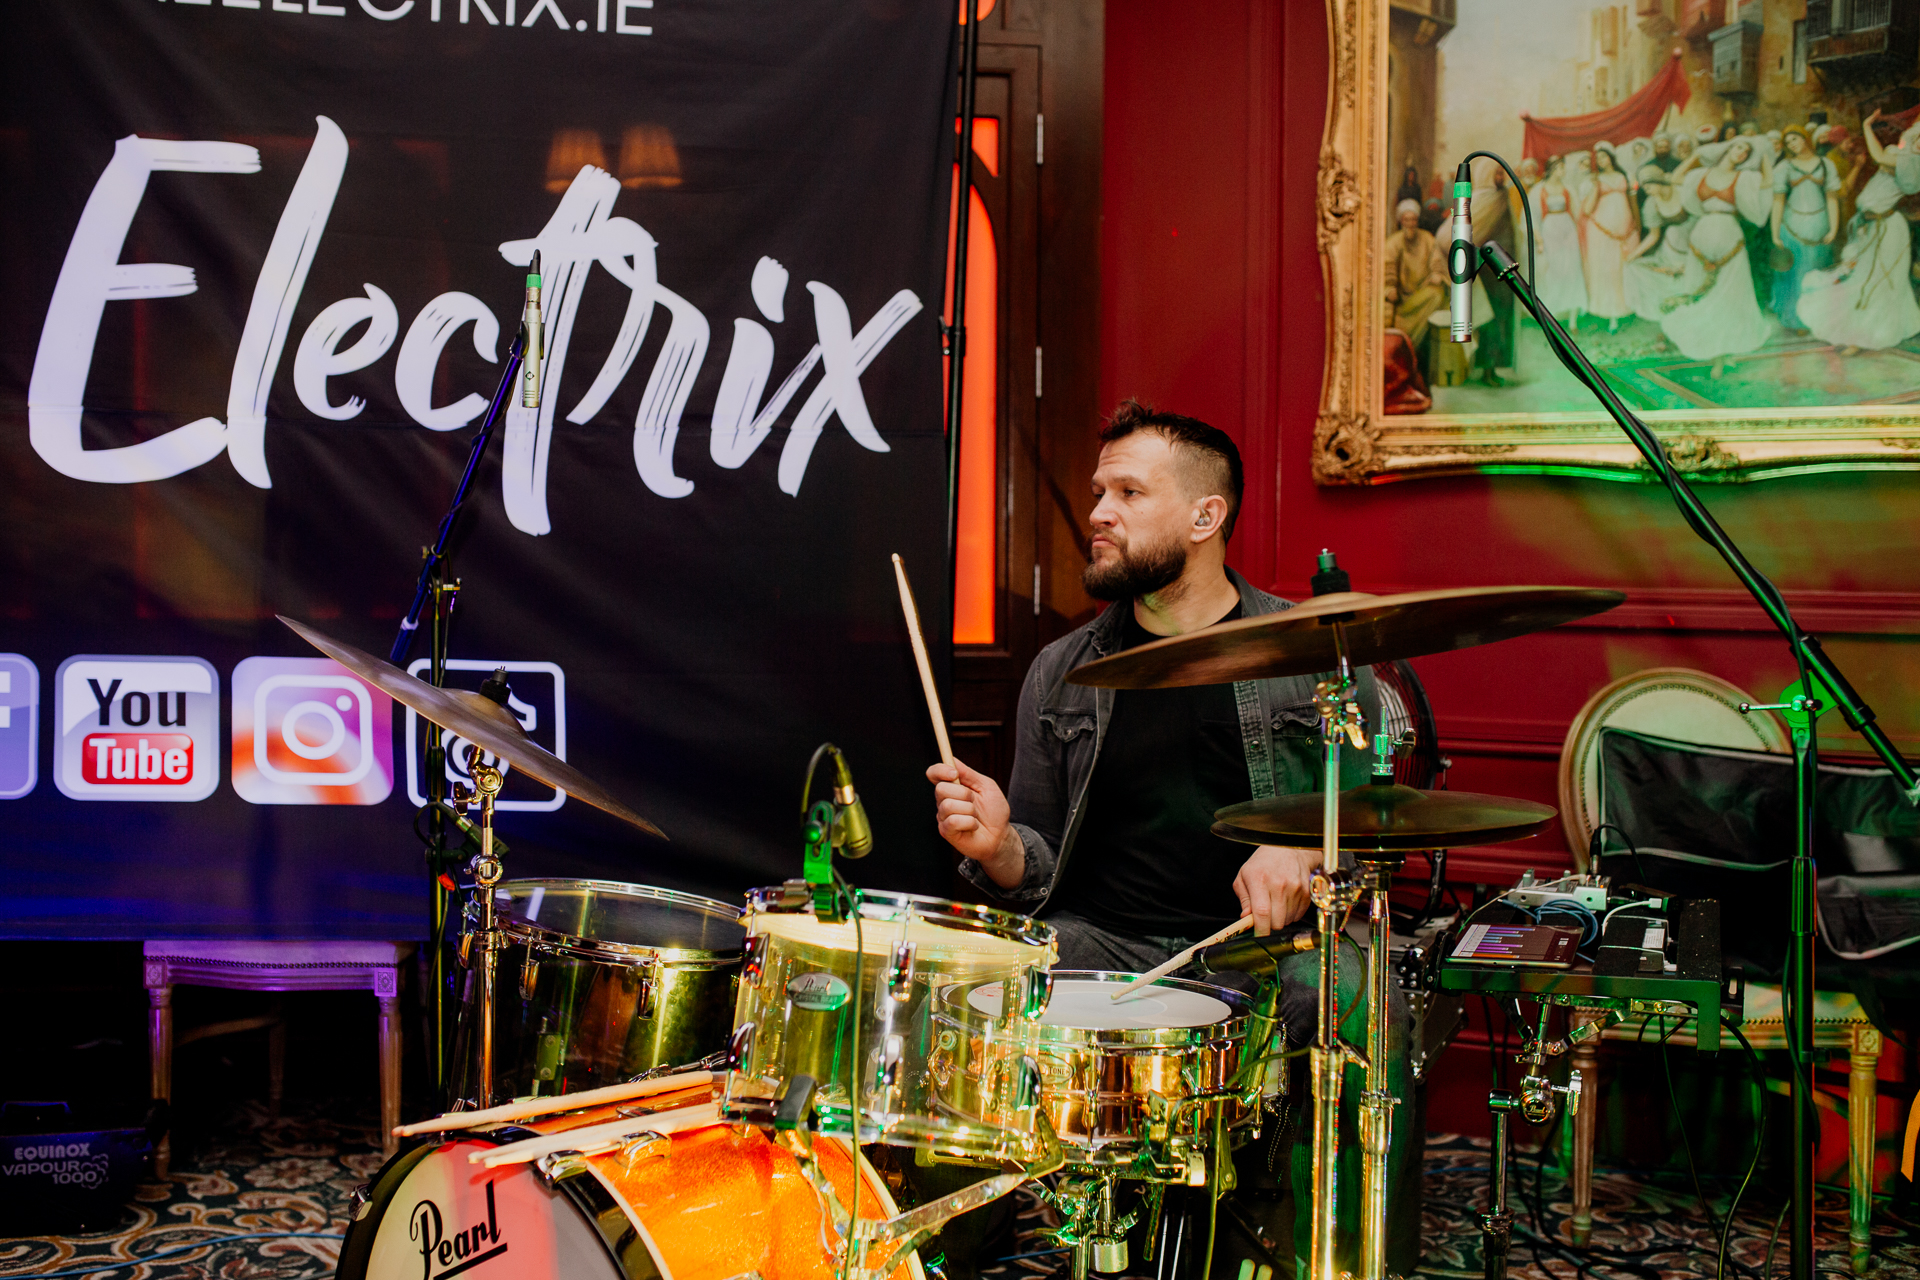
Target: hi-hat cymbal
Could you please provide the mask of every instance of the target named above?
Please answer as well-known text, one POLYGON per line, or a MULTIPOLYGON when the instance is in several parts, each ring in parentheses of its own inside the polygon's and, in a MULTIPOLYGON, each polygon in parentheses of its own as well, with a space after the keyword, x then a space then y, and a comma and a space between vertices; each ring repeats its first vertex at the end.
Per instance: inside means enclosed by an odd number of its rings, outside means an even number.
POLYGON ((436 687, 388 663, 281 614, 278 619, 325 654, 441 728, 466 739, 532 777, 665 840, 665 834, 576 769, 530 740, 510 710, 477 693, 436 687))
POLYGON ((1325 672, 1337 668, 1334 622, 1341 623, 1349 660, 1356 666, 1476 646, 1527 634, 1611 609, 1626 599, 1621 591, 1559 587, 1492 587, 1425 591, 1382 596, 1351 592, 1320 596, 1282 612, 1226 622, 1183 635, 1157 640, 1083 665, 1066 676, 1071 683, 1119 689, 1166 688, 1325 672))
MULTIPOLYGON (((1339 846, 1345 850, 1394 852, 1499 843, 1537 834, 1557 816, 1555 808, 1529 801, 1476 793, 1420 790, 1397 785, 1364 785, 1339 793, 1339 846)), ((1248 843, 1313 848, 1322 846, 1324 796, 1318 792, 1253 800, 1217 810, 1212 833, 1227 839, 1248 843)))

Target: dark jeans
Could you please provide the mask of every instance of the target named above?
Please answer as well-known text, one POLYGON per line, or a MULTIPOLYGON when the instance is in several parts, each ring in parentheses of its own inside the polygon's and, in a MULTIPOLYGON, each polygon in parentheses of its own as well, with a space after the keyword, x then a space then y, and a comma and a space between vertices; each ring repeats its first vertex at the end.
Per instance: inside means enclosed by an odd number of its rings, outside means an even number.
MULTIPOLYGON (((1389 1092, 1398 1099, 1388 1157, 1389 1212, 1387 1261, 1390 1272, 1411 1275, 1420 1257, 1420 1177, 1425 1144, 1411 1071, 1411 1014, 1397 983, 1389 986, 1389 1092)), ((1194 939, 1135 937, 1116 933, 1063 910, 1045 918, 1058 932, 1060 968, 1144 972, 1192 943, 1194 939)), ((1339 1196, 1339 1252, 1343 1269, 1356 1267, 1361 1196, 1361 1153, 1358 1135, 1359 1100, 1365 1087, 1365 1072, 1349 1064, 1343 1078, 1340 1115, 1339 1196)), ((1295 1143, 1291 1156, 1294 1209, 1293 1239, 1302 1277, 1311 1240, 1312 1102, 1307 1072, 1295 1070, 1289 1102, 1295 1143)), ((1318 956, 1312 951, 1290 957, 1279 966, 1282 1017, 1290 1047, 1310 1045, 1315 1035, 1318 1005, 1318 956)), ((1335 988, 1343 1015, 1339 1028, 1349 1043, 1364 1050, 1366 1039, 1365 954, 1350 940, 1341 946, 1335 988)), ((1243 975, 1228 974, 1201 979, 1245 989, 1254 984, 1243 975)), ((1175 976, 1200 977, 1190 969, 1175 976)))

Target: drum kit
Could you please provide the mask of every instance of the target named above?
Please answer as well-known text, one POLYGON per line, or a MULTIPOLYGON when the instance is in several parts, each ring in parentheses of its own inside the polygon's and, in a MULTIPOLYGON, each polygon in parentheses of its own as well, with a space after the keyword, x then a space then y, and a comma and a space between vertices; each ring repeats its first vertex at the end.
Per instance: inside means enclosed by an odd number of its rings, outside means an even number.
MULTIPOLYGON (((672 1280, 926 1280, 919 1250, 948 1220, 1029 1184, 1058 1209, 1074 1278, 1128 1269, 1130 1231, 1152 1259, 1167 1187, 1195 1187, 1213 1206, 1234 1181, 1232 1154, 1270 1123, 1289 1086, 1272 945, 1254 993, 1182 977, 1058 969, 1055 930, 1044 921, 971 903, 850 886, 835 863, 856 798, 849 785, 807 810, 805 876, 746 894, 743 907, 646 886, 602 881, 507 879, 491 833, 500 773, 479 751, 658 835, 657 829, 574 768, 530 742, 507 713, 503 672, 474 695, 438 688, 310 628, 282 619, 320 650, 445 730, 477 744, 460 806, 478 808, 480 848, 457 952, 463 983, 448 1113, 395 1131, 412 1140, 357 1196, 338 1271, 345 1278, 444 1280, 498 1259, 501 1274, 672 1280), (902 1155, 910 1166, 970 1166, 980 1179, 934 1196, 879 1171, 902 1155)), ((1376 596, 1350 592, 1130 649, 1075 670, 1073 682, 1127 690, 1318 673, 1326 783, 1322 795, 1258 800, 1220 811, 1213 831, 1232 840, 1321 850, 1311 892, 1316 930, 1291 949, 1319 951, 1319 1017, 1309 1062, 1314 1112, 1311 1280, 1341 1277, 1338 1120, 1345 1067, 1358 1066, 1362 1202, 1353 1275, 1386 1276, 1387 1160, 1398 1102, 1387 1087, 1388 880, 1409 851, 1512 840, 1544 829, 1556 811, 1531 802, 1392 785, 1392 754, 1407 744, 1362 722, 1354 665, 1486 644, 1599 612, 1621 602, 1618 592, 1555 588, 1492 588, 1376 596), (1339 935, 1364 900, 1368 931, 1366 1044, 1341 1039, 1335 990, 1339 935), (1339 791, 1341 753, 1371 750, 1382 782, 1339 791)), ((1199 1278, 1213 1255, 1211 1213, 1199 1278)))

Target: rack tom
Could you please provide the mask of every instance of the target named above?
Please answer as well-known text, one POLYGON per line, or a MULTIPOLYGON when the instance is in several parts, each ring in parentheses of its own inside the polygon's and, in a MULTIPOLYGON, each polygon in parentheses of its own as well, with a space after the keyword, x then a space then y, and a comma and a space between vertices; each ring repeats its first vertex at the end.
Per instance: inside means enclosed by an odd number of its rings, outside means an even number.
POLYGON ((813 1104, 823 1132, 849 1136, 857 1123, 859 1139, 967 1156, 1024 1160, 1035 1152, 1034 1111, 1039 1095, 1039 1068, 1021 1047, 1048 997, 1048 972, 1058 953, 1053 927, 1031 918, 972 904, 916 895, 859 890, 858 922, 824 923, 815 918, 807 895, 778 887, 750 892, 744 920, 749 937, 736 1014, 723 1111, 731 1118, 767 1124, 786 1092, 805 1076, 814 1082, 813 1104), (930 1060, 939 992, 952 986, 991 984, 1019 993, 1009 1013, 980 1014, 974 1031, 994 1052, 994 1075, 977 1090, 977 1109, 965 1115, 940 1106, 930 1060))
MULTIPOLYGON (((496 968, 494 1097, 519 1098, 574 1092, 622 1082, 655 1068, 696 1062, 725 1050, 730 1029, 734 987, 746 938, 738 909, 723 902, 651 886, 597 880, 527 879, 502 882, 494 889, 497 921, 506 938, 496 968)), ((476 1022, 470 985, 459 1023, 464 1041, 476 1022)), ((453 1061, 467 1063, 472 1055, 460 1051, 453 1061)))

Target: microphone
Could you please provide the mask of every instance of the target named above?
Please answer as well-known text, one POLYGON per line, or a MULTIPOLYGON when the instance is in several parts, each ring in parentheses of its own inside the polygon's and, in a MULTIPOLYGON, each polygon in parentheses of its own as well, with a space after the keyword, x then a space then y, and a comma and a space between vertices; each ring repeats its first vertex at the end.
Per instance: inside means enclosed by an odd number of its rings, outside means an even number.
POLYGON ((1458 167, 1454 184, 1451 221, 1452 240, 1447 253, 1447 268, 1451 286, 1450 309, 1450 341, 1463 344, 1472 338, 1472 285, 1476 269, 1471 223, 1471 177, 1468 163, 1464 161, 1458 167))
POLYGON ((521 403, 524 408, 540 408, 541 370, 544 344, 543 317, 541 304, 542 282, 540 252, 536 249, 533 254, 527 278, 522 325, 526 338, 522 372, 521 403))
POLYGON ((1318 945, 1318 935, 1311 929, 1286 938, 1244 936, 1205 948, 1196 955, 1193 962, 1205 974, 1233 971, 1269 976, 1273 974, 1279 962, 1293 955, 1312 950, 1318 945))
POLYGON ((844 755, 836 747, 833 751, 835 766, 835 782, 833 798, 838 810, 833 820, 833 842, 845 857, 856 860, 871 852, 874 844, 873 835, 867 814, 855 790, 849 765, 844 755))

